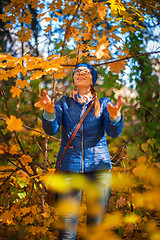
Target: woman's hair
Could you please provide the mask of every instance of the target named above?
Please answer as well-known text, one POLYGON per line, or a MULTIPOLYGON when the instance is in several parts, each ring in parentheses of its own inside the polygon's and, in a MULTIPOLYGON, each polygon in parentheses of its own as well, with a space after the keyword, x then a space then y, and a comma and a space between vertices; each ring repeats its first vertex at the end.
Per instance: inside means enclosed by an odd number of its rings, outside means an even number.
POLYGON ((91 86, 91 92, 94 98, 95 98, 94 105, 94 109, 95 107, 94 112, 94 114, 97 118, 100 114, 100 103, 98 98, 97 97, 97 93, 94 87, 93 86, 92 84, 91 86))

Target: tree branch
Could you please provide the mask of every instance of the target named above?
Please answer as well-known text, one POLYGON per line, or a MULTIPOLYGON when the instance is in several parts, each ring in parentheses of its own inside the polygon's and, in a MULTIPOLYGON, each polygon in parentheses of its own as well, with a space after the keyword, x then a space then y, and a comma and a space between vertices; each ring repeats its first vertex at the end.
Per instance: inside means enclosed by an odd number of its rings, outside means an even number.
POLYGON ((27 205, 28 207, 32 196, 32 195, 34 188, 34 183, 32 183, 32 187, 31 191, 28 202, 27 201, 27 205))
POLYGON ((10 178, 14 173, 20 169, 21 168, 17 167, 4 181, 0 186, 0 189, 4 184, 5 186, 5 184, 10 178))
MULTIPOLYGON (((6 98, 5 91, 4 90, 0 90, 1 92, 2 97, 4 98, 7 112, 7 116, 9 117, 8 103, 6 98)), ((2 85, 1 84, 1 86, 2 86, 2 85)))
MULTIPOLYGON (((48 137, 57 141, 61 141, 61 140, 53 136, 52 136, 45 134, 45 133, 30 127, 25 125, 22 126, 29 130, 31 130, 35 132, 39 133, 46 136, 47 135, 48 137)), ((4 120, 2 119, 0 118, 0 120, 4 120)))
MULTIPOLYGON (((47 135, 49 139, 50 138, 53 139, 57 141, 61 141, 61 140, 53 136, 48 135, 45 133, 30 127, 26 125, 23 125, 23 127, 27 129, 38 133, 42 135, 46 135, 45 136, 47 135)), ((6 119, 2 118, 0 118, 1 121, 2 119, 2 121, 6 122, 6 119)))
POLYGON ((145 53, 137 54, 122 58, 114 60, 109 61, 105 63, 95 64, 91 65, 94 66, 100 66, 113 63, 118 62, 125 60, 127 60, 131 58, 134 58, 142 56, 148 56, 148 55, 160 53, 160 51, 154 51, 156 52, 153 51, 151 52, 145 53))
POLYGON ((16 138, 17 142, 19 145, 24 155, 25 154, 26 154, 24 149, 22 145, 16 132, 15 130, 14 133, 14 134, 16 138))
POLYGON ((47 147, 48 141, 48 137, 46 135, 45 140, 45 146, 44 159, 44 167, 47 168, 47 147))
POLYGON ((33 139, 40 150, 44 155, 44 151, 39 144, 36 139, 35 136, 32 136, 33 139))
POLYGON ((43 214, 45 212, 44 207, 44 202, 45 204, 44 199, 44 194, 43 194, 40 196, 41 200, 41 210, 43 214))
MULTIPOLYGON (((129 59, 138 57, 143 56, 154 54, 156 54, 160 53, 160 51, 152 51, 152 52, 137 54, 129 56, 124 57, 119 59, 115 59, 114 61, 114 59, 103 63, 93 64, 90 65, 94 66, 92 67, 105 65, 109 64, 122 61, 124 60, 128 60, 129 59)), ((76 66, 72 64, 64 65, 66 64, 62 64, 61 66, 66 67, 74 67, 76 66)))

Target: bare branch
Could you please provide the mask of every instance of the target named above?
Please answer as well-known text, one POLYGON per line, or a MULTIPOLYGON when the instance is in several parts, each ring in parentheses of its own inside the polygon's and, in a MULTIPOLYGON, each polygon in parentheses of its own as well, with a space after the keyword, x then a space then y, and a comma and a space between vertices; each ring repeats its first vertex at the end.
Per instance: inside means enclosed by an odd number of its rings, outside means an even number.
POLYGON ((44 151, 39 144, 36 139, 35 136, 32 136, 33 139, 40 150, 44 155, 44 151))

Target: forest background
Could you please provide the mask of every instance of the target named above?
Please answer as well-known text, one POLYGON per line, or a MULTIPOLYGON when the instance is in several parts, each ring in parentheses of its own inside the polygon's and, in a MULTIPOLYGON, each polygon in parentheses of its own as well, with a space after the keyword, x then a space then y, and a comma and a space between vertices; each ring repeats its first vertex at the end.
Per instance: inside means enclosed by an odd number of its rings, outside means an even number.
MULTIPOLYGON (((160 180, 159 174, 160 165, 159 161, 160 153, 159 138, 160 134, 159 115, 160 100, 159 96, 160 90, 160 51, 159 47, 160 33, 160 4, 155 0, 109 0, 105 1, 87 0, 64 0, 46 1, 32 0, 1 0, 0 5, 0 156, 0 239, 22 240, 27 239, 58 239, 57 224, 62 213, 74 211, 73 206, 63 203, 58 213, 54 208, 50 208, 44 201, 47 180, 51 180, 59 191, 66 191, 64 180, 54 178, 54 166, 60 144, 60 133, 52 137, 46 135, 43 131, 41 122, 43 110, 38 102, 42 89, 47 89, 50 96, 56 100, 73 89, 72 76, 72 71, 77 63, 87 62, 94 66, 98 73, 97 89, 99 98, 109 96, 115 103, 121 94, 123 98, 124 104, 122 111, 124 118, 124 129, 119 138, 111 139, 106 135, 113 164, 113 188, 109 207, 104 224, 96 229, 94 233, 87 233, 85 226, 86 217, 85 196, 81 205, 77 240, 81 235, 85 239, 106 239, 110 240, 127 239, 145 239, 160 240, 159 222, 160 198, 159 188, 160 180)), ((77 188, 85 189, 85 182, 77 179, 74 183, 77 188)))

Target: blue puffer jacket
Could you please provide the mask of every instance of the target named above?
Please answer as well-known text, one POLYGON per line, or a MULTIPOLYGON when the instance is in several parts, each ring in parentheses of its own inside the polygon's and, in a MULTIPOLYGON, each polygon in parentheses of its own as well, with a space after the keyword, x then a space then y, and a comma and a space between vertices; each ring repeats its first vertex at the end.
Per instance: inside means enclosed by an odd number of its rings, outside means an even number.
MULTIPOLYGON (((110 101, 108 97, 100 99, 101 108, 101 112, 99 117, 97 119, 94 115, 94 106, 91 110, 86 117, 82 125, 67 151, 63 159, 61 167, 61 171, 80 172, 88 172, 101 170, 108 169, 112 169, 109 152, 108 150, 105 132, 106 132, 108 136, 115 137, 119 136, 122 130, 123 124, 123 120, 122 116, 118 122, 112 122, 109 117, 109 114, 106 107, 107 103, 110 101)), ((62 125, 62 138, 60 150, 58 155, 57 164, 65 147, 72 133, 80 119, 83 113, 92 102, 90 102, 87 104, 82 104, 76 101, 72 98, 67 96, 63 96, 60 100, 55 103, 55 108, 56 120, 46 120, 43 115, 42 119, 44 131, 49 135, 55 135, 59 130, 62 125)))

